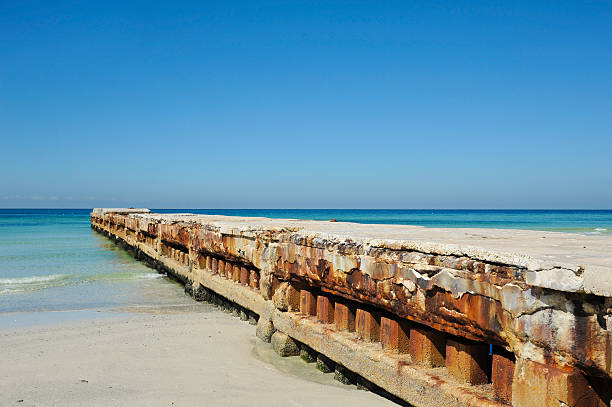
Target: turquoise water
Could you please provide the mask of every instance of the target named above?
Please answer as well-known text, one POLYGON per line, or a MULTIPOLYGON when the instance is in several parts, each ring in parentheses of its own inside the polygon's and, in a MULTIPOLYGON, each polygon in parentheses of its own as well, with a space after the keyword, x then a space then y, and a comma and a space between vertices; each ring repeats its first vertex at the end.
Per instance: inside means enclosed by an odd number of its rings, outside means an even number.
POLYGON ((173 302, 177 292, 182 292, 175 283, 168 281, 161 275, 137 261, 99 234, 92 231, 89 226, 89 210, 60 210, 46 211, 0 210, 0 313, 79 310, 112 308, 173 302))
MULTIPOLYGON (((89 226, 89 210, 46 210, 0 209, 0 314, 23 312, 58 311, 98 309, 145 305, 161 305, 175 303, 182 294, 181 288, 134 259, 102 236, 92 231, 89 226)), ((472 210, 241 210, 208 210, 194 209, 166 210, 156 209, 155 212, 190 212, 194 213, 325 220, 334 219, 353 222, 387 224, 412 224, 433 227, 478 227, 547 230, 599 235, 612 233, 612 211, 526 211, 472 210)))

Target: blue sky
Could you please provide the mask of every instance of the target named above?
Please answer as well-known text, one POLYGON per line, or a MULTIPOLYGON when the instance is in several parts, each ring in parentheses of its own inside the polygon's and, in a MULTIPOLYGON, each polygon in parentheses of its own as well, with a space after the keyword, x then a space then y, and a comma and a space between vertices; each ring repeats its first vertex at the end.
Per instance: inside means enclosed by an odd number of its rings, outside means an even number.
POLYGON ((243 208, 612 208, 612 2, 479 2, 475 1, 399 2, 199 2, 1 2, 0 6, 0 124, 1 148, 0 207, 76 207, 115 206, 243 208))

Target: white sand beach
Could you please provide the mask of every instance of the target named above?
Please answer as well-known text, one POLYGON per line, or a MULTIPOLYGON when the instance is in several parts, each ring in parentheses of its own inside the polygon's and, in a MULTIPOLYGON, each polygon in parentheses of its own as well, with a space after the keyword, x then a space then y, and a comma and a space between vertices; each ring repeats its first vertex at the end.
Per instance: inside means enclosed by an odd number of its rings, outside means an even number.
POLYGON ((375 394, 336 382, 331 374, 323 374, 297 357, 281 358, 266 344, 255 338, 255 327, 209 305, 195 303, 191 306, 169 307, 146 307, 131 309, 129 313, 101 313, 102 317, 0 329, 0 406, 272 406, 319 406, 323 405, 384 406, 394 404, 375 394))

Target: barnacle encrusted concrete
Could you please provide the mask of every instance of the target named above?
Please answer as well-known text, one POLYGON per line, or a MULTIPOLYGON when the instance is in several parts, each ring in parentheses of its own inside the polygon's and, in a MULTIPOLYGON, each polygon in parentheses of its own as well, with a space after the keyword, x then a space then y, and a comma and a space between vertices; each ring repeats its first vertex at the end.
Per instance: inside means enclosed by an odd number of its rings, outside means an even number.
MULTIPOLYGON (((572 395, 572 386, 553 387, 569 394, 549 397, 544 405, 562 405, 563 400, 590 400, 588 405, 608 405, 612 383, 612 237, 530 231, 471 229, 433 229, 415 226, 355 224, 351 223, 178 214, 153 214, 144 209, 93 209, 91 226, 122 242, 160 265, 194 288, 205 287, 274 323, 274 328, 308 346, 402 398, 421 406, 429 397, 448 398, 442 405, 492 405, 507 402, 523 405, 525 398, 513 399, 509 394, 528 394, 532 382, 524 379, 545 370, 549 377, 585 377, 581 388, 588 398, 572 395), (354 321, 356 309, 377 324, 393 327, 412 323, 417 332, 436 332, 453 343, 467 343, 462 349, 480 349, 484 343, 512 356, 507 364, 515 369, 512 382, 489 385, 462 384, 443 368, 414 367, 409 354, 385 352, 379 343, 372 344, 359 340, 348 322, 333 321, 335 314, 354 321), (304 313, 298 312, 310 295, 314 308, 304 313), (355 344, 357 351, 347 351, 348 341, 355 344), (437 393, 430 388, 447 389, 437 393)), ((510 380, 507 373, 492 375, 489 359, 488 380, 510 380)), ((381 331, 383 344, 396 339, 385 337, 387 329, 381 331)), ((481 374, 477 382, 486 380, 481 374)))

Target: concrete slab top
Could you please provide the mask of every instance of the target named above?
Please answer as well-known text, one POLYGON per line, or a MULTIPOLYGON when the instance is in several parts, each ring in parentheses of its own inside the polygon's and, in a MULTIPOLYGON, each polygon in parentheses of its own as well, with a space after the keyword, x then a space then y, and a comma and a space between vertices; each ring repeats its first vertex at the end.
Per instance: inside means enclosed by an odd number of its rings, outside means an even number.
POLYGON ((92 214, 99 215, 110 213, 126 214, 135 213, 150 213, 150 210, 145 208, 95 208, 92 210, 92 214))
POLYGON ((533 285, 558 289, 559 285, 566 286, 568 291, 582 291, 599 295, 612 296, 612 235, 589 235, 570 233, 526 230, 465 228, 432 228, 408 225, 370 224, 306 220, 190 214, 167 214, 141 213, 130 216, 142 217, 157 221, 172 222, 193 222, 218 228, 222 233, 235 234, 262 231, 288 231, 304 237, 317 238, 335 242, 350 241, 360 244, 397 250, 408 250, 445 255, 464 256, 479 260, 522 267, 535 273, 527 276, 528 282, 533 285))

